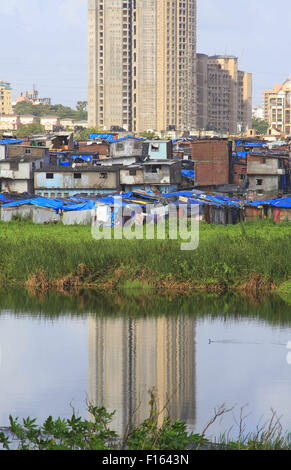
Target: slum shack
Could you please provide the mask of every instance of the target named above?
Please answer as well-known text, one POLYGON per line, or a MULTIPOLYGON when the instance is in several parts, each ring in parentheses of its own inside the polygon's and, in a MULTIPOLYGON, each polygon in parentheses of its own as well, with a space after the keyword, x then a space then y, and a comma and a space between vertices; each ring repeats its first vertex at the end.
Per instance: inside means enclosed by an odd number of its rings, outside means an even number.
POLYGON ((44 224, 61 222, 65 225, 91 225, 92 210, 95 206, 96 201, 76 200, 49 199, 41 197, 35 197, 31 196, 30 198, 7 202, 2 200, 1 215, 1 220, 7 222, 17 219, 17 220, 28 219, 37 224, 44 224))
POLYGON ((98 228, 102 227, 106 228, 115 227, 124 227, 127 223, 131 222, 137 225, 143 225, 147 220, 147 215, 144 209, 143 205, 123 200, 122 196, 112 195, 114 196, 108 196, 97 201, 94 213, 93 222, 93 227, 98 228))
POLYGON ((278 200, 271 201, 269 209, 272 219, 277 223, 279 223, 285 221, 291 221, 291 197, 285 197, 287 198, 276 199, 278 200))
POLYGON ((246 220, 250 220, 268 218, 278 223, 279 223, 285 220, 291 221, 291 197, 284 197, 278 199, 259 201, 247 201, 244 205, 245 216, 246 220))

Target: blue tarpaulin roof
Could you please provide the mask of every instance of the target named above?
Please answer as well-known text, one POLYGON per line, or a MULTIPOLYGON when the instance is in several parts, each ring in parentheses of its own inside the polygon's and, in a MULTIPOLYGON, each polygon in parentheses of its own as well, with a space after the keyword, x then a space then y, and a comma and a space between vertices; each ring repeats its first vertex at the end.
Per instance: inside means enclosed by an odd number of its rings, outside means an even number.
POLYGON ((276 200, 271 201, 271 204, 269 204, 273 207, 286 208, 291 208, 291 197, 285 197, 287 198, 283 198, 276 200))
POLYGON ((28 204, 37 206, 42 207, 50 208, 56 210, 56 211, 61 210, 68 211, 87 210, 94 209, 96 201, 92 201, 88 200, 83 203, 77 204, 79 203, 74 203, 66 202, 56 199, 50 199, 42 197, 35 197, 37 198, 16 201, 5 204, 2 207, 6 208, 11 207, 15 207, 28 204))
POLYGON ((193 170, 182 170, 182 176, 187 178, 194 179, 195 179, 195 171, 193 170))
POLYGON ((250 206, 257 207, 261 205, 269 205, 270 207, 287 208, 291 208, 291 197, 285 197, 273 200, 249 201, 245 203, 246 206, 250 206))
POLYGON ((0 201, 10 202, 12 200, 7 198, 4 196, 4 195, 0 194, 0 201))
POLYGON ((231 199, 226 197, 221 196, 205 195, 207 194, 199 196, 206 202, 214 204, 220 206, 225 206, 227 205, 235 207, 240 207, 242 201, 236 200, 231 199))
POLYGON ((91 162, 92 160, 92 156, 90 155, 72 155, 72 157, 71 158, 75 160, 76 159, 80 159, 87 162, 91 162))
POLYGON ((15 139, 6 139, 4 140, 0 140, 0 144, 7 144, 5 145, 13 144, 17 144, 25 142, 23 140, 15 139))
POLYGON ((239 151, 237 152, 236 153, 236 154, 238 157, 245 158, 247 157, 247 152, 239 151))
POLYGON ((122 197, 118 196, 108 196, 106 197, 101 199, 100 198, 98 202, 112 205, 116 205, 125 206, 126 204, 127 203, 123 202, 122 197))
POLYGON ((190 197, 189 199, 188 197, 188 204, 195 204, 204 205, 205 203, 206 202, 198 199, 195 199, 190 197))
MULTIPOLYGON (((148 194, 148 198, 154 202, 158 202, 154 193, 147 193, 130 192, 118 195, 112 193, 98 200, 92 199, 73 197, 65 201, 57 199, 51 199, 42 197, 38 197, 13 201, 6 195, 0 193, 0 201, 3 208, 16 207, 29 204, 41 207, 50 208, 57 211, 61 210, 68 211, 90 210, 94 208, 97 201, 109 205, 117 205, 124 206, 128 205, 137 206, 145 205, 142 200, 148 194)), ((267 205, 271 207, 284 208, 291 209, 291 197, 287 197, 271 200, 249 201, 244 201, 236 199, 232 199, 224 196, 219 196, 209 195, 196 190, 184 191, 162 195, 161 197, 165 198, 174 196, 179 197, 184 197, 188 198, 188 204, 208 204, 223 207, 235 207, 250 206, 257 207, 261 205, 267 205)))
POLYGON ((145 141, 148 139, 132 136, 127 136, 122 138, 116 139, 111 141, 112 143, 124 141, 130 139, 132 139, 141 141, 145 141))
POLYGON ((103 133, 92 133, 94 134, 89 134, 89 138, 92 140, 97 139, 107 140, 109 142, 113 140, 114 136, 114 134, 103 133))
POLYGON ((103 203, 111 205, 120 206, 131 206, 136 207, 140 206, 138 203, 134 202, 135 203, 125 202, 121 196, 108 196, 104 198, 98 200, 98 203, 103 203))
POLYGON ((238 140, 236 143, 237 146, 243 145, 246 146, 265 146, 268 144, 265 142, 245 142, 238 140))
POLYGON ((161 196, 166 197, 170 197, 174 196, 183 197, 190 197, 197 196, 203 194, 201 191, 197 190, 193 190, 191 191, 187 191, 175 192, 167 194, 164 194, 161 196))

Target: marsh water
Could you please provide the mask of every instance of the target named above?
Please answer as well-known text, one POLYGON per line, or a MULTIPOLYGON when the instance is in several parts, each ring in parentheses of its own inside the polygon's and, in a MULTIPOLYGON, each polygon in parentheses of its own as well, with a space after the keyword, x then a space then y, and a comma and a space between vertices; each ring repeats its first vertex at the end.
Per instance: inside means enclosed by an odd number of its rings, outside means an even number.
POLYGON ((116 411, 112 426, 121 435, 128 423, 137 424, 147 417, 149 412, 149 390, 156 389, 161 419, 169 413, 173 420, 183 420, 193 432, 200 432, 221 404, 234 409, 208 429, 208 437, 215 438, 227 430, 233 439, 238 435, 241 409, 245 418, 245 432, 255 432, 258 425, 264 424, 272 415, 271 409, 275 410, 285 431, 291 431, 291 360, 287 344, 291 339, 291 306, 275 296, 258 301, 231 295, 221 297, 202 295, 190 297, 156 297, 134 291, 108 297, 92 291, 70 296, 52 293, 41 296, 15 290, 0 292, 0 428, 9 425, 9 414, 23 418, 29 416, 41 423, 49 416, 66 418, 71 417, 73 411, 86 418, 88 401, 116 411))

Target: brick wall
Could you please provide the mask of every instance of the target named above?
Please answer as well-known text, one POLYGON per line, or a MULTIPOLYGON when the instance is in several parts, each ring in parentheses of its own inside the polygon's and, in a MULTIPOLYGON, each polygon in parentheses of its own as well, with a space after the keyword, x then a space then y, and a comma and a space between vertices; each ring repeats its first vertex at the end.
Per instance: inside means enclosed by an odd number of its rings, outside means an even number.
POLYGON ((46 149, 39 147, 28 147, 30 146, 25 147, 22 145, 9 145, 8 148, 8 157, 20 157, 24 156, 37 157, 44 157, 46 154, 46 149))
POLYGON ((231 153, 230 149, 230 145, 228 141, 210 140, 203 141, 196 141, 191 143, 192 154, 191 158, 195 163, 195 181, 200 186, 218 185, 229 184, 230 158, 231 153))
POLYGON ((237 185, 241 185, 245 179, 241 178, 241 175, 245 177, 247 176, 247 164, 245 161, 245 164, 239 163, 234 163, 232 170, 233 182, 233 184, 237 185))

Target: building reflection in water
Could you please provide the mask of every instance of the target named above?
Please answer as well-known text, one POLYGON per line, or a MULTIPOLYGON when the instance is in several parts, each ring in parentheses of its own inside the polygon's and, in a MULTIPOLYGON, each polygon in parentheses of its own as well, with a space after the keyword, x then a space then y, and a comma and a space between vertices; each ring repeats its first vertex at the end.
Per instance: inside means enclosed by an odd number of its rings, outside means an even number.
POLYGON ((89 402, 104 406, 110 411, 117 410, 111 426, 122 436, 130 420, 133 425, 137 425, 149 416, 149 390, 156 389, 158 398, 158 409, 162 411, 159 417, 160 421, 169 414, 172 420, 179 419, 190 425, 194 426, 196 415, 196 382, 195 341, 196 327, 194 318, 186 317, 165 318, 167 317, 134 319, 122 318, 113 319, 89 316, 89 402))

